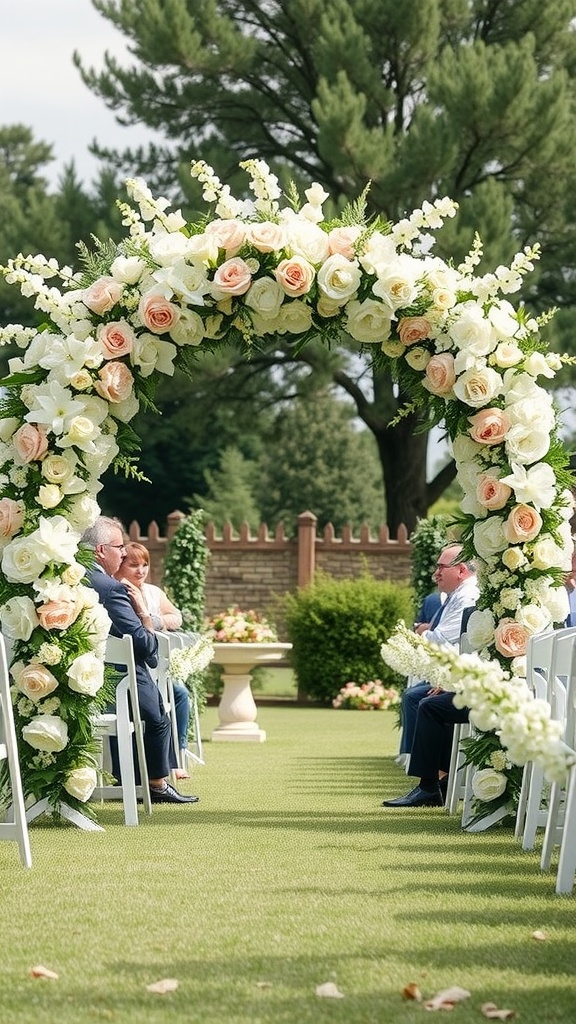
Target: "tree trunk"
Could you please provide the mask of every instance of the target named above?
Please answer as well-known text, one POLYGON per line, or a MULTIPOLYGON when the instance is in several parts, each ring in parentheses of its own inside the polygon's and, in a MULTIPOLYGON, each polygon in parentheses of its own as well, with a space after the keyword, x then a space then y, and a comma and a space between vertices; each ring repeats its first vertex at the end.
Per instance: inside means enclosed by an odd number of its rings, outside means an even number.
POLYGON ((426 479, 427 445, 428 437, 426 433, 414 434, 415 422, 414 417, 408 417, 399 422, 394 428, 388 427, 374 431, 382 467, 387 513, 387 523, 393 540, 399 527, 403 523, 410 533, 414 530, 418 518, 426 518, 429 500, 426 479))

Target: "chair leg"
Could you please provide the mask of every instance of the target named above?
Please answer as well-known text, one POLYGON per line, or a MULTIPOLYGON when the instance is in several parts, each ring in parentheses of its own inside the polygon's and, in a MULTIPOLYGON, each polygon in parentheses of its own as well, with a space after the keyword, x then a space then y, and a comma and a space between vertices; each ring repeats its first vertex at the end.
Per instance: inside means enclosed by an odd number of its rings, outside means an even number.
POLYGON ((560 807, 563 790, 559 784, 555 783, 552 785, 547 817, 540 862, 541 870, 549 872, 553 850, 558 842, 558 832, 560 813, 560 807))
POLYGON ((522 777, 521 791, 520 792, 517 811, 514 836, 518 840, 522 839, 526 819, 528 795, 532 770, 532 762, 527 762, 524 767, 522 777))
POLYGON ((537 829, 540 823, 541 815, 541 806, 544 783, 544 773, 542 768, 538 764, 533 764, 530 777, 530 784, 526 807, 526 814, 522 839, 522 848, 525 850, 532 850, 535 843, 537 829))
POLYGON ((576 765, 570 769, 566 799, 564 825, 561 842, 556 885, 556 894, 572 893, 576 871, 576 765))
POLYGON ((126 699, 119 700, 117 696, 117 725, 118 755, 120 768, 125 821, 126 825, 139 825, 132 745, 132 732, 126 699))

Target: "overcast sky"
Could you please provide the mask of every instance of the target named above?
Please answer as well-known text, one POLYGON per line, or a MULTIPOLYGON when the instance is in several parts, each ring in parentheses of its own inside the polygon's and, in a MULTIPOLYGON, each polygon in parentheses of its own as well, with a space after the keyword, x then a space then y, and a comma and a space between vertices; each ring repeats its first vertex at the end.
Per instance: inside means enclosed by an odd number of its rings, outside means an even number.
POLYGON ((32 128, 36 139, 52 144, 55 161, 46 169, 46 175, 54 185, 64 165, 74 158, 79 177, 88 184, 95 175, 98 163, 88 152, 88 146, 95 138, 100 144, 120 148, 146 143, 153 137, 141 127, 125 128, 116 123, 113 113, 85 86, 72 62, 72 54, 77 48, 87 66, 101 69, 105 50, 119 57, 127 54, 124 35, 94 9, 90 0, 0 0, 2 52, 0 62, 0 126, 22 123, 32 128))

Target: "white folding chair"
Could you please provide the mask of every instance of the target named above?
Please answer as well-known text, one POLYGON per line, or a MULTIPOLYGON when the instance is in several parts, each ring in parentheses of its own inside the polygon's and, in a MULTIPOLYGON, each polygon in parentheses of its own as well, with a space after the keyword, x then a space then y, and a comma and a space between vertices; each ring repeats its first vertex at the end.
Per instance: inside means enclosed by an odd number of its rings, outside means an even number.
MULTIPOLYGON (((445 808, 450 815, 457 812, 460 801, 464 799, 464 807, 462 821, 463 828, 470 815, 471 794, 469 792, 469 767, 465 765, 465 754, 461 747, 461 741, 471 735, 472 729, 469 723, 456 723, 454 727, 450 762, 445 803, 445 808)), ((471 649, 466 631, 461 635, 459 646, 460 653, 469 653, 471 649)))
MULTIPOLYGON (((521 839, 523 850, 530 850, 534 847, 537 829, 545 826, 547 811, 544 801, 546 787, 543 769, 538 764, 529 763, 525 766, 518 806, 515 830, 516 837, 521 839)), ((537 699, 548 699, 555 641, 566 630, 552 630, 531 636, 527 648, 527 668, 526 681, 537 699)))
MULTIPOLYGON (((190 761, 204 766, 204 764, 199 712, 198 705, 197 695, 194 689, 190 692, 191 714, 193 733, 193 744, 196 750, 191 750, 188 746, 183 753, 184 762, 190 761)), ((189 631, 176 631, 174 635, 178 640, 182 648, 193 646, 201 637, 200 633, 189 631)), ((186 769, 189 766, 185 763, 180 766, 186 769)))
POLYGON ((19 760, 10 691, 8 666, 4 641, 0 636, 0 762, 5 761, 10 783, 11 797, 11 804, 7 811, 7 817, 13 819, 0 822, 0 840, 16 841, 18 845, 22 864, 31 869, 32 862, 27 821, 21 780, 19 760))
MULTIPOLYGON (((576 717, 575 704, 576 682, 576 630, 565 630, 556 642, 550 689, 551 718, 564 724, 564 740, 568 747, 574 748, 576 741, 576 717)), ((564 784, 553 782, 550 792, 541 858, 541 870, 549 871, 554 847, 562 843, 565 829, 565 812, 567 793, 567 779, 564 784)))
POLYGON ((113 736, 117 738, 121 780, 117 785, 104 785, 101 779, 93 794, 93 799, 123 799, 125 825, 139 825, 137 799, 140 795, 145 809, 150 815, 152 811, 144 744, 143 725, 140 716, 136 670, 132 640, 127 633, 122 638, 109 636, 106 643, 105 664, 126 667, 126 673, 118 683, 116 690, 115 712, 99 714, 93 718, 94 735, 103 742, 113 736), (136 786, 133 744, 135 738, 141 781, 141 785, 136 786))
POLYGON ((174 632, 155 631, 158 643, 158 664, 156 668, 150 669, 150 674, 159 687, 165 709, 170 718, 172 737, 174 746, 180 767, 186 767, 180 764, 179 738, 175 707, 174 693, 172 681, 169 670, 171 650, 180 646, 180 640, 174 632))
POLYGON ((572 893, 576 871, 576 764, 569 770, 565 802, 564 824, 562 834, 555 889, 558 894, 572 893))

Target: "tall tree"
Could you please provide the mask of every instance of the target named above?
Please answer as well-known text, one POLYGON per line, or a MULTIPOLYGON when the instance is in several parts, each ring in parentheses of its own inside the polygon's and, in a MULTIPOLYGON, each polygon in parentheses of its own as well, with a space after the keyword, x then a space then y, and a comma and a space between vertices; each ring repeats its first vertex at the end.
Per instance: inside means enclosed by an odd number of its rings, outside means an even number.
MULTIPOLYGON (((170 0, 93 0, 94 7, 128 36, 135 63, 127 69, 107 54, 103 72, 86 69, 75 55, 85 81, 127 123, 140 121, 166 133, 166 150, 122 154, 117 162, 140 166, 154 180, 184 189, 192 201, 194 193, 182 174, 188 159, 203 157, 232 183, 237 160, 259 155, 272 163, 281 175, 321 182, 338 203, 355 196, 371 181, 370 208, 394 220, 426 199, 445 194, 461 202, 461 215, 439 237, 439 254, 463 257, 477 228, 486 243, 486 266, 507 260, 519 245, 541 239, 545 258, 527 296, 534 303, 574 304, 575 287, 570 269, 576 254, 576 225, 571 204, 576 178, 572 156, 576 139, 573 92, 576 58, 574 30, 575 0, 559 0, 553 5, 534 0, 426 0, 401 4, 393 0, 170 0)), ((355 400, 358 414, 375 436, 382 464, 390 526, 414 525, 452 476, 448 469, 426 484, 426 438, 416 434, 412 416, 391 427, 404 396, 398 393, 388 371, 377 366, 369 372, 349 360, 334 368, 333 380, 355 400)))

